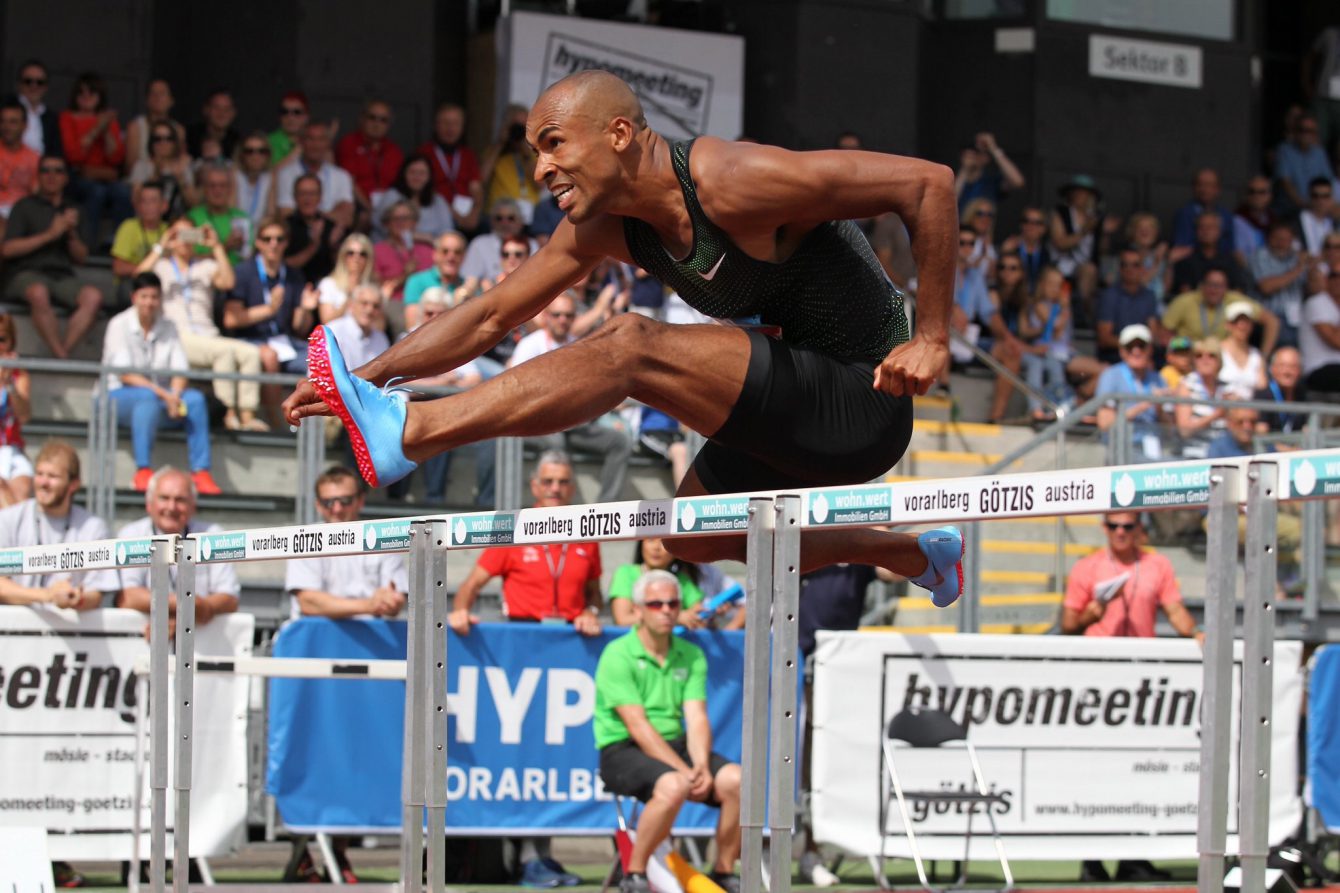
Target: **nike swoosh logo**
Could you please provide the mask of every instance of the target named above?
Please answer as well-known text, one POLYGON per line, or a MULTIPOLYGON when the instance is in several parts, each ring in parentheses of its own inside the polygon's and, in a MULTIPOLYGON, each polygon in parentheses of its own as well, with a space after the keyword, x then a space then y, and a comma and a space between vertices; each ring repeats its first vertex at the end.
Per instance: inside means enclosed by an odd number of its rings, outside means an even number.
POLYGON ((718 260, 707 272, 700 274, 705 281, 709 281, 713 280, 726 256, 724 252, 718 260))

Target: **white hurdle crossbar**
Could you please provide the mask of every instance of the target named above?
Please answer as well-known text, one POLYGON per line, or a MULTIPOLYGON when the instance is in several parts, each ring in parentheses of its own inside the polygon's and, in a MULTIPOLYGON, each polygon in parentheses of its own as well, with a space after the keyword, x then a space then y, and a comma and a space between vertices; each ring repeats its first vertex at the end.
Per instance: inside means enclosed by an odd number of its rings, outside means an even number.
MULTIPOLYGON (((175 712, 175 853, 178 865, 188 864, 195 564, 394 551, 411 553, 403 788, 402 891, 422 893, 423 846, 427 844, 431 891, 441 893, 446 799, 446 551, 490 546, 733 534, 746 536, 748 567, 742 802, 742 886, 745 893, 760 893, 762 877, 762 833, 765 823, 771 832, 770 867, 773 893, 789 890, 796 762, 795 703, 799 557, 802 530, 896 524, 916 525, 1176 508, 1209 509, 1199 831, 1200 891, 1222 889, 1229 796, 1227 784, 1238 506, 1246 503, 1248 520, 1243 703, 1244 729, 1240 760, 1240 848, 1244 870, 1243 893, 1263 893, 1268 831, 1270 693, 1276 503, 1281 500, 1316 500, 1340 496, 1340 450, 1313 450, 1210 462, 1194 461, 809 489, 791 493, 734 494, 547 508, 241 530, 191 535, 0 549, 0 574, 150 565, 151 595, 150 696, 151 890, 165 890, 168 710, 175 712), (169 593, 177 602, 176 690, 169 706, 169 593), (756 707, 768 703, 768 722, 756 707)), ((173 888, 185 893, 187 871, 176 871, 173 888)))

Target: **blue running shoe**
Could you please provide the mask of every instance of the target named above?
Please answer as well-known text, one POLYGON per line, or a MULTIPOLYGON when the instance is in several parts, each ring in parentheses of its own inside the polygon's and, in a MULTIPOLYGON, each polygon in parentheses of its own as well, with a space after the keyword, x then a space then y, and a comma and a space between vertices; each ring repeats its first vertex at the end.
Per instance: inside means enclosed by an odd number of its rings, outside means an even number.
POLYGON ((524 863, 520 880, 521 886, 540 889, 554 889, 564 884, 560 874, 552 870, 539 859, 535 859, 524 863))
POLYGON ((315 328, 309 339, 309 378, 325 402, 342 421, 348 433, 360 473, 372 487, 380 487, 406 477, 418 465, 404 456, 402 443, 406 419, 406 393, 379 387, 350 373, 334 336, 324 324, 315 328))
POLYGON ((555 859, 551 858, 541 858, 540 863, 560 877, 561 886, 577 886, 582 883, 582 879, 578 876, 567 871, 562 864, 555 859))
POLYGON ((961 595, 963 587, 962 560, 964 545, 962 534, 956 527, 947 526, 922 533, 918 538, 918 545, 928 561, 928 568, 919 576, 911 579, 912 583, 931 591, 932 601, 935 606, 942 608, 952 605, 961 595))

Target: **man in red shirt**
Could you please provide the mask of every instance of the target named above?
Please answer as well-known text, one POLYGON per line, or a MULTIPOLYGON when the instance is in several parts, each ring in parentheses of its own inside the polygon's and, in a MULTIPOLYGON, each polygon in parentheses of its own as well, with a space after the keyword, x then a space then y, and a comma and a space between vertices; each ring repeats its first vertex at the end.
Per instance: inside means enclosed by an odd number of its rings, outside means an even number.
POLYGON ((418 148, 417 152, 431 159, 434 188, 453 208, 458 227, 465 232, 471 231, 477 226, 483 198, 480 169, 476 153, 464 142, 465 111, 459 104, 445 102, 436 110, 433 137, 418 148), (471 201, 473 207, 464 211, 455 201, 458 196, 471 201))
POLYGON ((336 163, 350 174, 354 183, 356 199, 360 207, 370 208, 372 195, 390 188, 398 173, 404 158, 402 150, 387 136, 392 120, 392 112, 388 103, 373 99, 365 105, 358 129, 349 133, 339 140, 336 149, 336 163))
POLYGON ((0 103, 0 237, 2 237, 6 220, 12 207, 18 200, 35 192, 39 157, 37 153, 23 143, 27 114, 25 107, 16 100, 6 100, 0 103))
MULTIPOLYGON (((480 620, 470 612, 481 588, 493 576, 503 577, 503 605, 508 621, 569 623, 582 635, 595 636, 602 630, 597 616, 604 602, 599 588, 602 569, 598 543, 579 543, 549 546, 521 545, 485 549, 470 574, 457 590, 448 623, 459 635, 468 635, 471 626, 480 620)), ((530 483, 536 508, 565 506, 571 504, 576 489, 571 459, 562 451, 550 450, 541 455, 530 483)))
MULTIPOLYGON (((1109 637, 1155 637, 1156 612, 1161 608, 1178 634, 1203 642, 1204 637, 1184 605, 1174 569, 1167 557, 1143 548, 1144 530, 1140 515, 1135 512, 1113 512, 1103 516, 1108 546, 1079 560, 1071 570, 1064 600, 1061 623, 1062 633, 1109 637)), ((1123 881, 1144 881, 1167 880, 1171 875, 1144 860, 1120 860, 1115 879, 1123 881)), ((1103 863, 1089 859, 1082 863, 1081 882, 1099 882, 1111 879, 1103 863)))

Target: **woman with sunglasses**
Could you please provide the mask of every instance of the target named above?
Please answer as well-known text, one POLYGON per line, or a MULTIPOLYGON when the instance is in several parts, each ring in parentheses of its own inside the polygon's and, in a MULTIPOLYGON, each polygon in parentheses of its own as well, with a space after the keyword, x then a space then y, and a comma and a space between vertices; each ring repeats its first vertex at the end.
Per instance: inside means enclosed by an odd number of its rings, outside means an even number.
MULTIPOLYGON (((31 417, 30 378, 23 369, 5 366, 0 368, 0 507, 9 506, 25 500, 32 495, 34 468, 24 451, 25 446, 21 428, 31 417)), ((12 315, 0 312, 0 359, 13 360, 18 359, 16 326, 12 315)))
POLYGON ((964 211, 963 222, 971 226, 977 236, 977 243, 973 251, 971 263, 981 270, 989 283, 995 283, 995 266, 998 256, 994 241, 994 228, 996 213, 995 203, 988 198, 980 197, 970 201, 964 211))
POLYGON ((1142 212, 1131 215, 1127 223, 1126 234, 1129 248, 1139 253, 1142 270, 1142 283, 1153 292, 1160 308, 1165 308, 1172 267, 1170 262, 1168 242, 1160 239, 1160 226, 1158 218, 1153 214, 1142 212))
POLYGON ((247 214, 253 232, 258 231, 261 221, 273 216, 275 212, 276 200, 273 175, 270 168, 272 150, 264 131, 253 131, 239 145, 234 169, 235 197, 232 206, 239 208, 247 214))
POLYGON ((384 210, 381 216, 387 236, 376 243, 373 256, 373 276, 382 283, 383 295, 389 300, 403 300, 405 282, 410 275, 433 266, 434 254, 431 240, 426 242, 419 239, 416 230, 419 219, 418 210, 412 201, 405 200, 393 203, 384 210))
POLYGON ((456 229, 451 207, 444 198, 434 190, 431 163, 424 155, 414 154, 405 160, 391 188, 371 195, 373 211, 373 239, 387 238, 386 212, 393 205, 403 202, 412 203, 417 217, 413 233, 416 240, 430 245, 437 236, 456 229))
POLYGON ((267 136, 271 151, 270 165, 272 169, 291 161, 296 157, 299 151, 298 137, 309 120, 309 104, 304 92, 295 90, 285 93, 281 99, 277 112, 279 126, 267 136))
POLYGON ((149 156, 152 129, 157 125, 166 125, 175 133, 179 145, 185 146, 186 135, 184 125, 171 118, 170 114, 174 104, 174 98, 169 83, 163 79, 154 79, 147 84, 145 96, 145 112, 130 121, 126 129, 126 164, 133 168, 138 161, 149 156))
MULTIPOLYGON (((632 626, 636 621, 636 611, 633 601, 634 585, 639 578, 653 570, 663 570, 674 574, 680 583, 681 603, 677 624, 692 629, 700 629, 708 625, 709 621, 699 617, 697 608, 704 599, 716 595, 730 585, 730 581, 715 566, 708 564, 700 565, 674 558, 660 538, 648 538, 636 541, 632 563, 620 566, 614 573, 609 590, 609 601, 614 624, 621 626, 632 626)), ((741 627, 743 622, 726 627, 732 629, 741 627)), ((743 620, 743 612, 737 612, 738 617, 743 620)))
MULTIPOLYGON (((1001 257, 996 266, 996 286, 991 292, 991 298, 998 311, 1005 330, 993 333, 992 355, 1016 375, 1020 374, 1023 354, 1031 347, 1031 340, 1020 335, 1023 319, 1031 301, 1022 259, 1018 255, 1008 254, 1001 257)), ((1000 424, 1005 415, 1014 386, 1008 376, 996 375, 989 421, 1000 424)))
POLYGON ((355 285, 374 283, 372 259, 374 246, 366 235, 355 233, 345 238, 339 249, 333 271, 318 283, 317 288, 320 297, 319 312, 320 322, 325 323, 341 315, 346 311, 349 300, 355 285))
POLYGON ((170 123, 152 124, 149 130, 149 146, 147 155, 135 162, 131 169, 129 178, 135 197, 143 184, 150 181, 157 181, 162 184, 163 197, 166 208, 164 219, 172 220, 183 216, 189 208, 197 204, 199 198, 189 157, 185 154, 184 145, 170 123))
MULTIPOLYGON (((1193 371, 1182 379, 1176 392, 1178 396, 1189 397, 1204 401, 1228 399, 1229 395, 1220 377, 1223 368, 1221 342, 1216 338, 1211 337, 1196 341, 1193 345, 1193 371)), ((1207 403, 1178 403, 1175 408, 1177 432, 1182 439, 1182 457, 1187 458, 1204 458, 1207 454, 1208 446, 1215 436, 1225 429, 1225 408, 1207 403)))
POLYGON ((128 186, 120 179, 126 153, 126 144, 115 110, 108 107, 105 82, 97 73, 85 72, 76 77, 68 109, 61 113, 59 120, 65 157, 70 169, 70 195, 81 207, 80 229, 83 242, 92 249, 97 249, 100 226, 105 217, 116 225, 133 214, 128 186))

